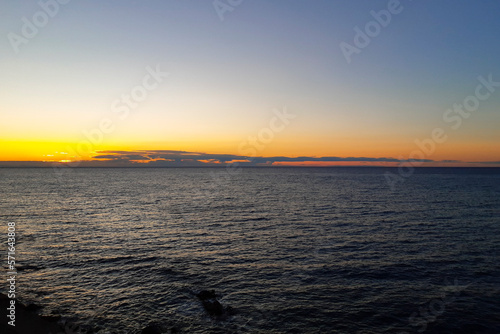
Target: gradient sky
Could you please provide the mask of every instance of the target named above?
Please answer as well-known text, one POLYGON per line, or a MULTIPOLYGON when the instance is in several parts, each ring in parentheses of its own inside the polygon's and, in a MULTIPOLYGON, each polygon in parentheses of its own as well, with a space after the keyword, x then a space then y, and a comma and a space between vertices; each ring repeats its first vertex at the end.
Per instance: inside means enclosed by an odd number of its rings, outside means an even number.
MULTIPOLYGON (((354 45, 355 27, 363 29, 373 18, 369 12, 387 9, 389 1, 352 1, 244 0, 220 18, 211 1, 73 0, 66 4, 31 38, 15 52, 9 40, 12 33, 22 36, 23 16, 31 22, 41 8, 37 1, 4 1, 0 3, 0 143, 0 161, 35 161, 88 160, 114 152, 122 159, 133 152, 155 152, 163 150, 202 153, 210 159, 215 155, 227 154, 244 160, 249 148, 255 148, 255 157, 354 157, 367 157, 366 161, 346 160, 353 164, 375 164, 388 162, 378 158, 407 159, 418 147, 414 141, 429 139, 434 128, 442 128, 447 139, 421 158, 443 165, 500 161, 500 86, 455 129, 442 119, 446 111, 475 93, 479 75, 500 82, 499 1, 401 0, 399 13, 348 63, 339 45, 344 42, 354 45), (158 67, 170 75, 122 120, 113 110, 112 103, 142 84, 148 68, 158 67), (295 116, 281 131, 273 132, 273 139, 251 145, 249 138, 265 133, 277 110, 284 110, 295 116), (103 118, 111 121, 114 129, 90 146, 83 132, 97 130, 103 118)), ((279 164, 308 162, 274 158, 266 160, 279 164)), ((327 159, 316 163, 336 163, 327 159)))

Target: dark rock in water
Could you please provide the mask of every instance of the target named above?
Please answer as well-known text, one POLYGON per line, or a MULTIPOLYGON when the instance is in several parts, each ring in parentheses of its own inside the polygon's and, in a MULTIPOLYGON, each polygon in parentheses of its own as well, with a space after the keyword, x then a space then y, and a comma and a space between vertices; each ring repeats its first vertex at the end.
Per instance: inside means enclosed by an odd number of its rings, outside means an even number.
POLYGON ((61 315, 41 315, 40 318, 49 322, 56 322, 60 320, 61 319, 61 315))
POLYGON ((206 299, 208 300, 203 300, 202 303, 206 311, 211 315, 219 316, 223 315, 224 311, 224 309, 220 302, 215 299, 206 299))
POLYGON ((77 331, 73 331, 77 333, 85 333, 90 334, 97 333, 98 331, 97 329, 89 325, 82 325, 80 326, 79 327, 79 332, 77 331))
POLYGON ((224 308, 222 304, 217 300, 215 290, 203 290, 195 296, 197 296, 200 299, 205 310, 209 315, 219 317, 224 317, 228 315, 232 315, 236 313, 234 309, 229 306, 224 308))
POLYGON ((200 300, 215 299, 216 297, 215 290, 202 290, 201 292, 196 295, 200 300))
POLYGON ((161 327, 155 324, 151 324, 149 325, 143 329, 141 333, 144 334, 162 334, 163 332, 161 327))
POLYGON ((233 307, 229 306, 227 306, 225 310, 225 313, 228 315, 233 315, 237 314, 236 308, 235 310, 233 307))
POLYGON ((43 307, 35 304, 29 304, 26 306, 26 310, 29 311, 36 311, 42 308, 43 307))
POLYGON ((11 326, 6 324, 0 323, 0 332, 3 334, 18 334, 18 333, 14 328, 16 327, 11 326))

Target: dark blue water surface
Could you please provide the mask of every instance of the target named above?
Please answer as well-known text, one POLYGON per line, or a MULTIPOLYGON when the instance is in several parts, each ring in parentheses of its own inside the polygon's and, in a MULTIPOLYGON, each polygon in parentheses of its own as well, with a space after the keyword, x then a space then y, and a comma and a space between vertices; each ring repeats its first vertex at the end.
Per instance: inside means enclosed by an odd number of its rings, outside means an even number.
POLYGON ((0 172, 2 233, 6 232, 7 221, 15 221, 18 234, 19 296, 22 302, 43 304, 42 314, 56 313, 71 321, 103 333, 139 333, 148 323, 155 322, 167 329, 175 328, 182 333, 500 333, 500 169, 418 169, 391 189, 383 173, 389 171, 398 174, 397 169, 371 168, 252 168, 231 170, 210 168, 126 169, 69 169, 63 173, 48 168, 19 169, 2 168, 0 172), (221 303, 234 309, 236 313, 220 319, 208 316, 195 294, 203 289, 215 289, 221 303))

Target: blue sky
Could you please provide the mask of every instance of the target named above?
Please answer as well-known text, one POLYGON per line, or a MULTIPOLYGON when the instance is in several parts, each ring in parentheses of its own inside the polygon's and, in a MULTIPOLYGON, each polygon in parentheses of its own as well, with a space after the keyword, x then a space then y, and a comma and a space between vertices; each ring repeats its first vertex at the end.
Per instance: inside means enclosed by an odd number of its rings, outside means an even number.
MULTIPOLYGON (((314 156, 395 156, 408 154, 416 138, 424 138, 434 127, 442 126, 442 115, 445 110, 474 92, 478 76, 491 74, 500 81, 499 63, 500 49, 498 41, 500 3, 495 1, 433 1, 401 0, 401 13, 392 15, 391 22, 348 64, 339 46, 341 42, 353 43, 355 26, 362 28, 373 19, 370 12, 387 9, 389 1, 278 1, 244 0, 221 20, 211 1, 72 1, 59 7, 58 13, 26 44, 19 45, 19 53, 15 53, 8 39, 8 33, 21 34, 23 16, 30 20, 41 8, 37 2, 4 1, 1 5, 0 46, 2 100, 0 107, 2 140, 8 143, 27 141, 73 144, 82 139, 81 132, 109 114, 112 101, 141 81, 146 67, 159 65, 170 74, 168 80, 152 93, 132 117, 119 124, 97 149, 166 149, 237 154, 238 143, 265 126, 271 116, 271 109, 285 106, 297 115, 297 120, 262 151, 261 155, 314 156)), ((433 159, 498 160, 500 92, 482 103, 478 112, 453 133, 433 159), (477 155, 478 147, 486 147, 486 151, 477 155)), ((55 146, 40 144, 40 152, 46 153, 55 146)))

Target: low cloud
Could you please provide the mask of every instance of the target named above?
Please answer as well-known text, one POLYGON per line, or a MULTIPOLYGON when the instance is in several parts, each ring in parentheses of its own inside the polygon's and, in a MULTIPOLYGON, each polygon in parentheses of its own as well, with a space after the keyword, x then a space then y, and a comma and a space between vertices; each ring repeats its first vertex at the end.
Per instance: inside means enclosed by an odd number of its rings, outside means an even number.
MULTIPOLYGON (((417 163, 417 166, 442 167, 446 166, 495 167, 500 167, 500 161, 466 162, 459 160, 434 160, 430 159, 410 160, 401 160, 389 157, 338 157, 334 156, 316 157, 309 156, 289 157, 285 156, 257 157, 229 154, 215 154, 175 150, 136 150, 130 151, 116 150, 97 151, 91 159, 78 162, 78 167, 218 167, 236 163, 242 167, 265 166, 370 166, 381 166, 396 167, 403 163, 417 163)), ((71 161, 0 161, 0 167, 49 167, 56 163, 61 166, 66 165, 71 166, 71 161)))
MULTIPOLYGON (((93 161, 98 161, 102 163, 127 162, 131 165, 135 166, 139 165, 148 166, 216 166, 237 162, 240 166, 258 166, 278 164, 281 165, 288 163, 294 164, 301 163, 319 163, 352 162, 353 164, 366 163, 395 163, 406 162, 393 158, 381 157, 377 158, 371 157, 311 157, 307 156, 293 157, 280 156, 268 157, 253 157, 229 154, 213 154, 196 152, 165 150, 140 150, 136 151, 100 151, 93 157, 93 161)), ((413 160, 416 162, 426 163, 439 162, 443 163, 454 162, 460 162, 454 160, 440 161, 436 161, 429 159, 413 160)))
POLYGON ((472 162, 474 163, 481 164, 496 165, 500 165, 500 161, 486 161, 484 162, 472 162))

